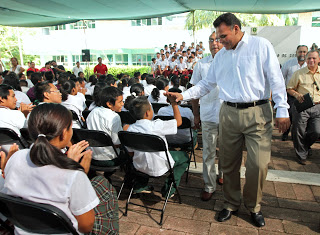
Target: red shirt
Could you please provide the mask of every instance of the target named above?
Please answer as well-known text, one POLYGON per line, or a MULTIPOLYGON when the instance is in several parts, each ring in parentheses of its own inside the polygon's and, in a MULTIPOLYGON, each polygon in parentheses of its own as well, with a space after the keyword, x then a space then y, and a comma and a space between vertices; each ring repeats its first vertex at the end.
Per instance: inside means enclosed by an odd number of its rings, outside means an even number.
MULTIPOLYGON (((99 73, 105 75, 103 74, 107 73, 108 69, 106 65, 104 64, 99 64, 95 66, 94 69, 94 73, 99 73)), ((99 78, 99 75, 98 76, 99 78)))
POLYGON ((27 72, 28 71, 39 72, 39 69, 35 68, 28 68, 27 72))

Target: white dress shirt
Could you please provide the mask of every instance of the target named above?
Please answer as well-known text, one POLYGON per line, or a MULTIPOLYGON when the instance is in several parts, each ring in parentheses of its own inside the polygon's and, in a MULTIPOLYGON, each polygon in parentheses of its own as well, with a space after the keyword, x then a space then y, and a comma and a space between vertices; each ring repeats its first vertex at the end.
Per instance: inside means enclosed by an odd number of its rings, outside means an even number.
POLYGON ((187 68, 187 66, 185 62, 179 63, 181 62, 177 63, 177 69, 179 70, 183 70, 187 68))
POLYGON ((72 70, 73 74, 78 77, 78 73, 81 72, 83 72, 83 68, 81 67, 78 68, 76 65, 72 70))
MULTIPOLYGON (((165 152, 146 152, 134 151, 133 162, 134 167, 138 170, 151 176, 157 177, 162 175, 166 173, 169 169, 169 167, 165 152)), ((151 134, 156 135, 162 138, 165 142, 167 147, 167 142, 165 136, 168 135, 172 135, 177 133, 177 123, 175 119, 167 121, 158 120, 152 121, 145 119, 137 120, 134 124, 130 125, 127 131, 147 134, 151 134)), ((175 163, 171 155, 168 150, 169 161, 172 167, 175 163)))
POLYGON ((234 50, 227 50, 223 48, 217 53, 209 69, 208 74, 206 79, 200 81, 197 85, 182 93, 184 100, 196 99, 201 97, 208 93, 218 85, 220 89, 219 96, 221 100, 237 103, 246 103, 261 100, 269 99, 272 91, 273 98, 277 112, 276 117, 289 117, 288 110, 287 97, 284 80, 280 68, 279 63, 273 48, 270 42, 263 38, 249 36, 246 32, 234 50))
POLYGON ((17 98, 16 107, 19 108, 21 103, 28 104, 32 103, 31 102, 28 96, 24 93, 20 91, 16 90, 14 90, 15 96, 17 98))
POLYGON ((144 87, 144 90, 145 96, 149 96, 154 88, 156 88, 156 86, 152 84, 146 84, 148 85, 144 87))
POLYGON ((20 129, 26 127, 27 127, 27 121, 24 115, 21 111, 17 110, 12 110, 6 107, 1 106, 0 111, 1 112, 0 119, 0 127, 3 128, 7 128, 12 130, 19 136, 21 136, 20 129))
POLYGON ((298 62, 297 58, 292 58, 284 63, 281 69, 283 76, 285 80, 285 83, 287 86, 294 72, 298 70, 307 66, 306 62, 303 63, 301 67, 298 63, 298 62))
MULTIPOLYGON (((170 69, 172 70, 176 67, 174 66, 177 66, 177 62, 175 60, 174 62, 170 61, 169 64, 170 69)), ((174 69, 174 71, 175 71, 175 70, 174 69)))
POLYGON ((161 70, 164 70, 166 66, 169 66, 169 64, 167 59, 163 60, 162 59, 158 61, 157 62, 157 66, 160 65, 161 70))
MULTIPOLYGON (((90 113, 87 118, 87 125, 89 130, 97 130, 105 132, 111 137, 114 145, 119 145, 120 141, 118 137, 118 132, 123 130, 122 128, 120 116, 115 112, 108 108, 102 107, 95 107, 90 113)), ((117 157, 112 147, 92 147, 93 153, 92 158, 96 160, 111 160, 117 157)))
MULTIPOLYGON (((81 93, 76 94, 78 95, 70 95, 69 93, 67 100, 63 101, 61 104, 68 109, 74 111, 77 115, 79 120, 81 121, 82 113, 83 111, 86 107, 85 100, 85 96, 81 93)), ((78 121, 74 120, 73 121, 73 128, 75 128, 80 129, 81 127, 80 123, 78 121)))
MULTIPOLYGON (((191 140, 190 129, 188 128, 184 129, 177 129, 177 134, 173 135, 166 135, 166 140, 167 138, 168 143, 179 144, 186 143, 190 141, 191 140)), ((189 119, 191 123, 191 127, 195 126, 194 125, 194 116, 190 108, 178 106, 180 113, 181 117, 184 117, 189 119)), ((160 108, 157 114, 157 115, 162 116, 174 116, 173 110, 171 105, 169 106, 168 106, 160 108)))
MULTIPOLYGON (((87 176, 83 171, 77 170, 62 169, 52 165, 37 166, 30 160, 29 149, 23 149, 12 155, 5 168, 5 184, 1 192, 9 195, 21 197, 24 199, 39 203, 44 203, 52 205, 63 211, 71 221, 74 227, 78 230, 78 223, 75 217, 83 214, 93 209, 99 204, 99 200, 87 176)), ((15 226, 15 234, 36 234, 34 233, 29 233, 15 226)))
MULTIPOLYGON (((222 101, 222 100, 219 99, 219 88, 217 85, 216 87, 209 92, 209 93, 204 96, 200 98, 200 117, 201 121, 208 122, 213 122, 218 124, 219 122, 219 113, 222 101)), ((195 65, 190 83, 194 85, 195 85, 199 82, 207 77, 208 71, 214 59, 213 58, 211 54, 203 59, 199 60, 197 64, 195 65)))

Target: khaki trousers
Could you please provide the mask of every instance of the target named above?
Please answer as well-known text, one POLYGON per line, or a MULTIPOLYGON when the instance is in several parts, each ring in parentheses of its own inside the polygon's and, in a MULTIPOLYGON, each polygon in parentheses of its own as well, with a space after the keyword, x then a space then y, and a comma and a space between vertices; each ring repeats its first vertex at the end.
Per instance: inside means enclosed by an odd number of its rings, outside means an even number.
POLYGON ((224 208, 233 211, 237 210, 240 206, 241 202, 240 170, 242 159, 242 154, 243 144, 245 143, 247 150, 246 172, 245 174, 246 182, 243 191, 244 204, 248 208, 250 212, 260 212, 260 203, 262 199, 262 190, 267 174, 268 164, 270 160, 272 131, 273 127, 272 122, 272 109, 270 103, 244 109, 239 109, 227 105, 223 103, 219 114, 220 122, 219 128, 221 167, 224 174, 224 182, 223 186, 224 200, 224 208))

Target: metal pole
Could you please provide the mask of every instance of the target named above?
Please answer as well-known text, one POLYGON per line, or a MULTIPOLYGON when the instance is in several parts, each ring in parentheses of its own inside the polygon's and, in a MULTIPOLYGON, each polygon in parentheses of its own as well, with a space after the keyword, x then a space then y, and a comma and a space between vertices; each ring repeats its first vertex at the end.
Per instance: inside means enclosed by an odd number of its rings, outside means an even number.
POLYGON ((21 66, 25 65, 24 64, 22 50, 21 43, 20 34, 20 30, 21 29, 17 28, 18 42, 19 51, 20 57, 21 66))
POLYGON ((192 11, 193 21, 192 29, 193 31, 193 38, 194 46, 196 46, 195 33, 195 10, 192 11))

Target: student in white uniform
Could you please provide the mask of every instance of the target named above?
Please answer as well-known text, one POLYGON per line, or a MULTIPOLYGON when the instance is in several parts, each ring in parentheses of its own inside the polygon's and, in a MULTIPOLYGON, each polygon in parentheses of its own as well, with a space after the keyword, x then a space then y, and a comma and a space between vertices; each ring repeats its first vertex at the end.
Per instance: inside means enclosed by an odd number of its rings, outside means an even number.
MULTIPOLYGON (((158 135, 166 142, 165 136, 175 134, 177 133, 177 127, 182 124, 182 119, 177 105, 174 100, 171 100, 175 119, 167 121, 157 120, 153 121, 153 110, 148 100, 144 97, 137 97, 130 103, 130 111, 137 121, 136 123, 129 126, 128 131, 149 134, 158 135)), ((136 169, 151 176, 159 177, 168 171, 169 167, 165 153, 166 152, 151 152, 153 153, 134 151, 133 160, 133 164, 136 169)), ((169 157, 170 163, 174 170, 175 181, 178 187, 179 186, 180 180, 188 165, 189 158, 185 153, 180 151, 169 151, 169 157)), ((150 192, 150 188, 148 186, 148 178, 139 177, 136 185, 134 189, 136 193, 150 192)), ((161 190, 163 197, 167 196, 168 192, 170 197, 174 195, 175 190, 173 187, 169 193, 170 182, 167 178, 165 185, 164 185, 161 190)))
POLYGON ((177 69, 177 65, 176 58, 177 57, 173 56, 172 55, 171 60, 169 63, 169 69, 168 67, 169 72, 168 75, 174 74, 178 74, 177 69))
POLYGON ((85 94, 86 95, 91 95, 92 97, 95 85, 98 81, 98 80, 95 75, 93 75, 89 77, 89 81, 92 81, 86 84, 86 86, 87 90, 85 94))
MULTIPOLYGON (((120 141, 118 137, 118 132, 123 130, 120 117, 116 112, 120 112, 124 104, 123 101, 123 94, 118 88, 112 87, 107 87, 99 92, 99 103, 96 103, 97 107, 93 109, 90 113, 87 118, 87 125, 89 130, 97 130, 106 132, 112 139, 113 143, 116 147, 120 147, 120 141)), ((126 160, 124 155, 118 158, 112 147, 93 147, 93 155, 92 164, 99 166, 114 166, 123 164, 126 160)))
POLYGON ((150 66, 151 68, 151 74, 156 74, 157 68, 157 62, 156 58, 152 58, 152 61, 150 66))
POLYGON ((15 73, 10 73, 6 75, 4 80, 3 83, 4 84, 6 84, 10 86, 14 89, 14 93, 15 93, 17 99, 17 103, 16 107, 19 108, 21 103, 29 105, 31 105, 31 102, 29 98, 26 94, 21 91, 21 89, 18 77, 17 76, 15 73))
POLYGON ((143 85, 140 83, 135 83, 137 84, 132 85, 130 89, 130 93, 131 95, 127 97, 125 101, 124 106, 122 109, 122 111, 128 111, 129 109, 129 103, 135 98, 139 96, 145 96, 144 89, 143 85))
POLYGON ((155 88, 157 87, 153 84, 155 84, 155 80, 156 80, 152 75, 148 75, 146 79, 147 84, 148 85, 144 87, 144 91, 146 96, 149 96, 154 88, 155 88))
POLYGON ((3 128, 8 128, 12 130, 19 136, 21 135, 20 133, 20 129, 26 127, 27 123, 26 122, 26 117, 22 111, 21 113, 21 107, 19 110, 15 110, 16 108, 16 104, 17 100, 15 96, 15 94, 11 86, 5 84, 1 84, 0 87, 0 109, 1 113, 0 118, 0 127, 3 128))
POLYGON ((41 82, 35 85, 35 96, 37 101, 39 101, 38 106, 39 104, 48 103, 54 103, 61 104, 62 100, 62 95, 60 91, 56 88, 56 86, 51 83, 47 82, 49 81, 43 81, 45 82, 41 82))
POLYGON ((169 82, 168 80, 164 78, 161 78, 157 80, 155 84, 156 88, 154 88, 148 98, 148 99, 150 102, 151 103, 167 103, 167 97, 163 94, 168 91, 169 87, 169 82))
POLYGON ((179 63, 177 63, 177 69, 180 75, 181 74, 188 75, 187 66, 186 62, 185 62, 183 57, 181 55, 179 58, 179 63))
POLYGON ((85 100, 85 96, 84 95, 80 93, 78 95, 78 90, 80 87, 80 85, 78 81, 76 85, 75 81, 69 80, 65 82, 64 82, 61 87, 62 99, 62 103, 60 103, 68 109, 73 111, 77 114, 78 118, 78 120, 73 120, 73 128, 74 128, 80 129, 83 121, 84 122, 85 121, 82 115, 83 110, 86 108, 85 100))
POLYGON ((94 102, 91 103, 88 109, 90 111, 92 111, 96 106, 97 108, 97 104, 99 104, 100 100, 100 91, 107 87, 109 87, 107 83, 102 82, 98 82, 95 86, 94 91, 92 97, 94 102))
MULTIPOLYGON (((173 135, 166 135, 166 140, 167 138, 168 143, 176 144, 180 144, 189 142, 191 139, 190 131, 187 127, 187 129, 178 129, 177 134, 173 135)), ((189 119, 191 123, 191 127, 194 128, 194 116, 190 108, 178 106, 181 116, 181 117, 185 117, 189 119)), ((169 106, 163 107, 159 109, 157 115, 162 116, 173 116, 173 110, 170 104, 169 106)), ((175 87, 170 89, 169 88, 169 92, 176 92, 181 93, 181 90, 175 87)), ((195 140, 197 135, 193 135, 195 140)), ((168 102, 170 102, 169 99, 168 102)))
MULTIPOLYGON (((117 206, 113 211, 111 206, 117 205, 116 195, 111 193, 113 189, 106 179, 100 176, 93 178, 91 184, 87 176, 90 166, 92 150, 83 151, 88 147, 87 141, 82 141, 70 147, 66 154, 61 151, 69 144, 73 133, 72 128, 72 117, 70 113, 66 108, 59 104, 50 103, 37 106, 30 115, 29 124, 29 132, 31 137, 35 142, 30 149, 25 149, 15 152, 9 159, 5 159, 5 184, 2 193, 23 198, 34 202, 50 204, 60 209, 68 216, 76 230, 82 234, 97 230, 102 229, 101 216, 97 211, 103 209, 109 209, 108 213, 115 213, 112 219, 108 218, 108 222, 118 222, 117 206), (101 195, 110 195, 107 202, 101 195), (105 187, 100 187, 102 183, 105 187), (111 187, 110 192, 107 187, 111 187)), ((32 234, 16 227, 15 232, 19 234, 32 234)), ((0 157, 5 158, 3 151, 0 157)), ((109 232, 114 229, 109 227, 109 232)), ((108 225, 104 222, 104 226, 108 225)))

